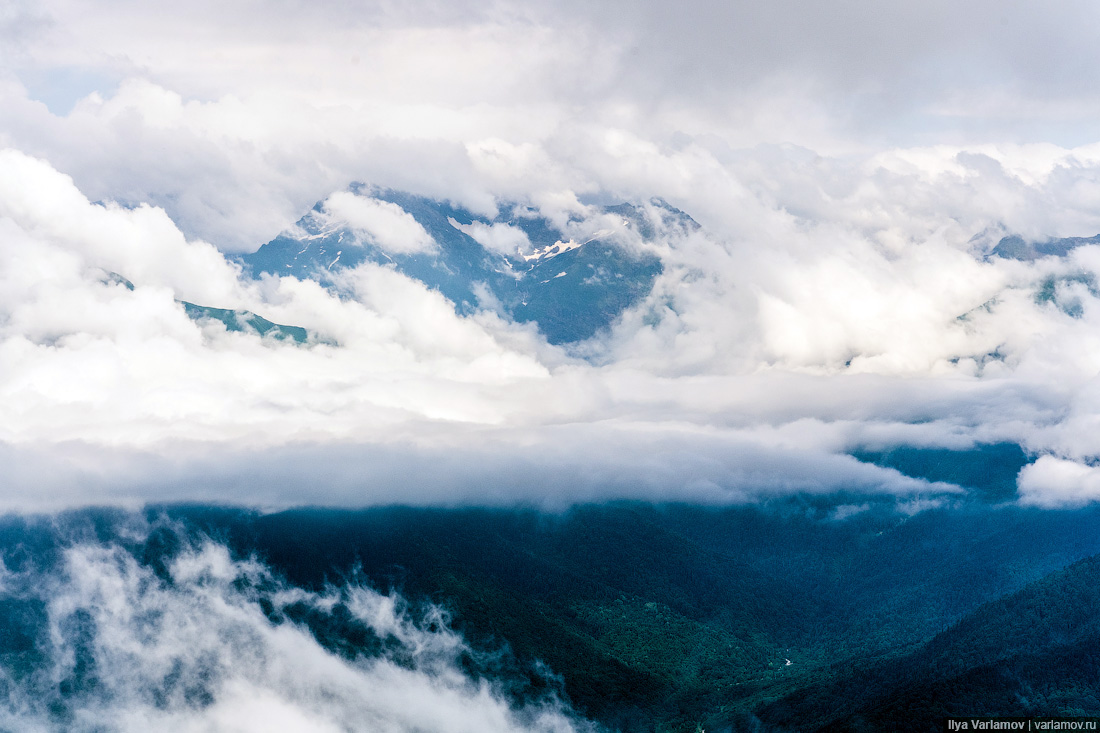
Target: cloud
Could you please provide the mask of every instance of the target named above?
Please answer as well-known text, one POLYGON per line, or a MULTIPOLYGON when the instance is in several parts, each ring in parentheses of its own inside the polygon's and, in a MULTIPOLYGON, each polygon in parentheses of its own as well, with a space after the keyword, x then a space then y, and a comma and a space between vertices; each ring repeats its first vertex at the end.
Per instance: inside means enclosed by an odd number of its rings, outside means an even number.
POLYGON ((520 253, 526 254, 530 252, 532 248, 528 236, 523 230, 508 224, 498 222, 491 224, 475 221, 468 224, 462 224, 452 220, 452 225, 465 233, 487 249, 509 255, 520 253))
MULTIPOLYGON (((70 180, 43 162, 8 150, 0 180, 0 393, 6 402, 0 428, 12 471, 8 509, 51 508, 73 504, 222 499, 276 506, 319 501, 332 504, 516 502, 547 506, 622 497, 737 503, 785 493, 853 490, 902 496, 952 494, 956 487, 918 482, 841 455, 854 447, 908 444, 965 448, 980 442, 1016 441, 1032 452, 1090 460, 1099 449, 1088 439, 1100 402, 1094 399, 1096 300, 1089 278, 1100 277, 1100 247, 1081 247, 1065 258, 1019 262, 985 257, 958 222, 939 225, 920 195, 930 177, 950 195, 961 174, 929 165, 916 173, 876 170, 875 192, 837 184, 835 164, 824 161, 834 206, 802 219, 783 206, 744 203, 758 232, 738 242, 648 213, 655 235, 646 245, 666 265, 651 295, 605 336, 572 353, 545 344, 530 325, 513 324, 488 311, 460 317, 446 297, 388 267, 366 264, 338 275, 339 295, 290 277, 249 281, 210 244, 184 236, 161 209, 90 203, 70 180), (303 347, 190 321, 178 300, 252 311, 317 335, 303 347), (867 197, 877 197, 882 211, 866 208, 867 197)), ((550 195, 545 211, 585 217, 590 208, 550 195)), ((1030 184, 1013 184, 1030 196, 1054 179, 1057 163, 1030 184)), ((386 209, 381 221, 406 225, 412 217, 386 209)), ((577 236, 602 222, 573 218, 577 236)), ((972 174, 1001 177, 1003 166, 972 174)))
MULTIPOLYGON (((300 6, 241 3, 231 12, 205 1, 157 15, 133 2, 78 4, 54 0, 43 12, 53 21, 34 40, 39 63, 112 65, 129 73, 143 72, 191 97, 211 98, 277 87, 304 96, 424 99, 479 103, 535 99, 582 106, 594 114, 634 113, 657 121, 678 117, 717 127, 722 116, 764 134, 770 121, 788 132, 822 114, 834 131, 845 126, 891 134, 920 135, 913 123, 939 119, 964 132, 969 118, 985 129, 1007 123, 1019 128, 1021 115, 1012 111, 1062 101, 1085 101, 1096 82, 1091 26, 1096 11, 1089 3, 1069 0, 1036 8, 973 0, 959 4, 903 2, 886 5, 863 1, 827 9, 805 0, 786 0, 763 7, 690 2, 673 9, 658 3, 455 3, 443 8, 437 3, 300 6), (1031 104, 1010 105, 1013 94, 1031 104)), ((1088 105, 1070 118, 1081 124, 1088 105)))
POLYGON ((1018 480, 1021 503, 1048 508, 1077 507, 1100 500, 1100 470, 1093 466, 1048 455, 1041 457, 1021 470, 1018 480))
MULTIPOLYGON (((1099 233, 1100 150, 1090 136, 1096 74, 1066 67, 1097 52, 1090 35, 1096 9, 1073 1, 1033 10, 975 1, 953 6, 857 3, 827 10, 795 0, 767 6, 572 4, 236 4, 230 11, 204 1, 163 12, 132 2, 80 4, 58 0, 42 5, 15 4, 0 22, 0 235, 0 435, 28 475, 49 469, 61 445, 113 452, 119 486, 132 487, 163 469, 165 456, 185 444, 211 477, 246 454, 264 460, 290 445, 379 455, 395 444, 455 470, 455 494, 475 501, 479 475, 523 487, 499 496, 534 497, 538 482, 513 479, 524 471, 553 471, 552 460, 493 461, 493 451, 554 456, 573 472, 576 496, 597 495, 583 469, 607 482, 607 493, 681 496, 742 498, 774 491, 819 491, 845 483, 905 494, 897 477, 861 474, 837 455, 854 446, 902 441, 963 447, 982 441, 1017 440, 1033 453, 1088 463, 1100 453, 1090 436, 1095 422, 1097 248, 1083 246, 1067 258, 1021 263, 987 256, 1005 232, 1032 238, 1099 233), (489 214, 504 200, 549 217, 578 242, 609 226, 590 204, 663 198, 704 225, 691 232, 651 217, 657 236, 638 245, 660 258, 664 269, 649 297, 597 340, 565 350, 546 345, 533 329, 484 311, 461 318, 443 296, 388 268, 368 264, 342 275, 342 298, 290 277, 246 283, 223 253, 253 250, 323 200, 325 213, 390 251, 431 251, 429 234, 397 207, 343 191, 352 180, 434 196, 489 214), (305 348, 273 343, 190 321, 176 300, 253 312, 316 334, 305 348), (455 469, 463 455, 477 455, 483 474, 455 469), (560 437, 580 425, 584 446, 560 437), (828 468, 817 484, 810 477, 815 460, 828 468)), ((527 247, 518 228, 472 224, 466 230, 489 248, 527 247)), ((80 503, 55 477, 56 496, 80 503)))
MULTIPOLYGON (((485 657, 449 628, 441 610, 429 607, 422 617, 407 610, 402 598, 353 584, 316 593, 285 585, 257 561, 232 559, 225 547, 209 542, 189 547, 186 539, 175 537, 184 549, 165 558, 162 577, 117 544, 77 542, 61 548, 57 567, 5 572, 2 594, 11 607, 42 607, 27 632, 41 657, 33 669, 17 676, 9 666, 2 670, 6 696, 0 707, 0 719, 21 730, 109 728, 123 732, 155 729, 259 731, 272 729, 319 732, 358 729, 385 731, 539 731, 558 733, 594 729, 552 697, 521 705, 507 697, 506 680, 475 679, 462 670, 461 656, 485 657), (375 654, 363 643, 358 655, 350 659, 323 648, 305 626, 289 619, 295 609, 319 616, 343 615, 342 622, 378 644, 375 654)), ((139 525, 122 533, 130 544, 143 533, 139 525)), ((143 528, 171 535, 172 527, 143 528)))
POLYGON ((743 504, 799 493, 822 495, 845 491, 901 497, 959 494, 958 486, 917 480, 834 453, 811 440, 799 446, 745 431, 655 425, 567 426, 450 429, 428 421, 402 420, 400 414, 376 430, 374 439, 295 441, 272 447, 248 446, 249 439, 215 445, 198 441, 164 440, 145 450, 74 442, 26 442, 0 452, 14 467, 1 508, 16 511, 50 511, 74 505, 104 504, 134 507, 149 502, 221 502, 228 498, 245 505, 282 508, 306 503, 348 507, 379 506, 395 503, 423 506, 528 506, 557 511, 577 503, 625 499, 685 501, 713 505, 743 504))
POLYGON ((447 11, 433 3, 300 6, 241 3, 230 12, 204 1, 156 14, 134 2, 78 3, 57 0, 40 6, 14 5, 4 31, 5 49, 22 49, 5 60, 0 95, 0 142, 48 159, 93 199, 159 205, 189 234, 233 251, 253 249, 296 220, 318 200, 358 179, 484 205, 488 192, 531 194, 533 189, 715 199, 730 204, 742 172, 714 164, 707 149, 750 150, 762 143, 795 143, 814 150, 869 153, 940 143, 963 149, 993 143, 1089 144, 1096 78, 1084 60, 1096 53, 1089 31, 1096 11, 1085 3, 1065 2, 1033 9, 972 1, 948 8, 924 3, 854 3, 838 9, 792 0, 762 8, 691 3, 672 12, 656 3, 587 5, 551 3, 458 4, 447 11), (89 93, 62 117, 41 102, 77 93, 70 79, 80 77, 89 93), (1053 118, 1035 120, 1035 108, 1053 118))
POLYGON ((395 204, 348 192, 338 192, 329 196, 323 203, 323 212, 328 215, 329 226, 345 226, 371 243, 392 254, 407 254, 429 252, 437 248, 436 243, 424 228, 409 214, 395 204))

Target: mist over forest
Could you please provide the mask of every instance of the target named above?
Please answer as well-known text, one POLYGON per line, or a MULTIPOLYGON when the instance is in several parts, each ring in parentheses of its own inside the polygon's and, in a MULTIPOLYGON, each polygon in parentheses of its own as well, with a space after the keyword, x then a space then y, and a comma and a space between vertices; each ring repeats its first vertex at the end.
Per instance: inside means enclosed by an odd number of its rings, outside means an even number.
POLYGON ((1100 488, 1100 182, 1098 9, 1074 0, 1024 7, 991 2, 684 3, 261 1, 169 7, 126 0, 10 0, 0 8, 0 722, 3 730, 674 731, 929 730, 951 716, 1100 717, 1094 606, 1100 488))

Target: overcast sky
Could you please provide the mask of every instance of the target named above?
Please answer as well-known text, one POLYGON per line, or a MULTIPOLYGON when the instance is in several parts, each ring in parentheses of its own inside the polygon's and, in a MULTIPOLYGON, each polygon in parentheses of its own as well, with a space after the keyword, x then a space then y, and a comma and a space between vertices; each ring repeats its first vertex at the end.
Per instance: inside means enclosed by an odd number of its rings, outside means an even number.
MULTIPOLYGON (((13 508, 156 499, 214 499, 252 503, 527 502, 546 504, 624 496, 728 502, 799 491, 873 490, 916 502, 954 492, 854 462, 844 450, 903 443, 960 447, 1001 440, 1020 442, 1038 459, 1020 477, 1022 500, 1047 506, 1100 499, 1097 372, 1100 368, 1100 248, 1083 247, 1066 259, 1022 263, 985 257, 1001 236, 1090 236, 1100 232, 1100 13, 1092 2, 586 3, 190 2, 9 2, 0 8, 0 451, 13 476, 0 504, 13 508), (650 299, 577 357, 488 312, 460 318, 441 296, 385 268, 366 266, 348 274, 349 301, 292 278, 244 284, 222 254, 255 250, 323 199, 360 217, 398 214, 339 195, 353 180, 402 188, 491 212, 500 200, 521 200, 553 216, 590 197, 643 202, 660 195, 704 224, 699 234, 664 231, 656 248, 666 267, 650 299), (300 349, 200 327, 186 317, 176 299, 256 312, 327 335, 331 342, 300 349), (124 273, 136 290, 110 283, 109 272, 124 273), (1055 301, 1035 297, 1047 283, 1055 301)), ((401 245, 428 252, 434 244, 414 232, 401 245)))

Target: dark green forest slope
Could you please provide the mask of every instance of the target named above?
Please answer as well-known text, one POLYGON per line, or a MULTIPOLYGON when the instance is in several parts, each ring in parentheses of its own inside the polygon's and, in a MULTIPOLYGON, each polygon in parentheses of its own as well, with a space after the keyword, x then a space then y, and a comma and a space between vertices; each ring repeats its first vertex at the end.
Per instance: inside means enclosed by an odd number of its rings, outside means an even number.
MULTIPOLYGON (((1100 714, 1100 620, 1100 510, 1042 511, 974 502, 907 515, 892 502, 833 497, 788 499, 754 507, 716 508, 628 503, 581 506, 559 513, 514 509, 433 509, 394 507, 355 511, 301 509, 270 514, 226 507, 174 506, 144 509, 142 518, 119 510, 85 510, 49 517, 0 518, 0 554, 9 577, 51 578, 50 566, 72 542, 118 547, 170 585, 169 563, 188 547, 213 538, 240 558, 261 560, 290 585, 315 590, 357 583, 401 593, 413 611, 441 605, 475 649, 463 662, 471 675, 499 681, 518 702, 556 694, 609 728, 626 731, 767 730, 931 730, 947 714, 1100 714)), ((273 624, 299 624, 327 649, 351 659, 371 659, 385 644, 343 607, 273 602, 275 590, 251 589, 253 600, 273 624)), ((13 685, 41 666, 52 645, 43 599, 28 586, 26 594, 0 593, 0 668, 13 685)), ((58 699, 87 694, 95 679, 78 661, 58 699)))
POLYGON ((1100 711, 1100 558, 1095 555, 1049 575, 1008 596, 986 604, 909 655, 859 671, 833 684, 812 686, 766 708, 762 716, 774 723, 842 730, 928 730, 927 722, 949 716, 986 715, 1013 716, 1096 716, 1100 711))
MULTIPOLYGON (((239 553, 255 553, 297 585, 314 588, 355 578, 451 609, 455 626, 482 649, 507 645, 534 692, 557 684, 580 711, 623 730, 684 730, 770 726, 800 730, 861 719, 881 723, 899 712, 888 703, 938 683, 954 693, 957 679, 1005 659, 1024 660, 1024 650, 1001 646, 1008 627, 980 623, 992 600, 1007 605, 1001 615, 1016 615, 1016 592, 1053 571, 1100 551, 1100 516, 1096 511, 1052 512, 978 506, 929 511, 910 517, 883 506, 837 521, 835 511, 796 499, 761 508, 714 509, 626 504, 581 507, 554 516, 533 511, 390 509, 349 512, 304 509, 265 516, 199 508, 168 510, 194 529, 228 541, 239 553), (561 679, 555 682, 536 661, 545 662, 561 679)), ((1018 710, 999 699, 990 683, 972 698, 958 697, 956 708, 987 701, 983 710, 1018 710)), ((1061 654, 1057 635, 1027 641, 1027 654, 1061 654)), ((1088 592, 1081 590, 1049 602, 1079 609, 1097 608, 1088 592)), ((1022 629, 1037 628, 1031 618, 1020 616, 1022 629)), ((925 709, 931 718, 944 714, 941 706, 925 709)), ((337 645, 330 629, 318 638, 337 645)))

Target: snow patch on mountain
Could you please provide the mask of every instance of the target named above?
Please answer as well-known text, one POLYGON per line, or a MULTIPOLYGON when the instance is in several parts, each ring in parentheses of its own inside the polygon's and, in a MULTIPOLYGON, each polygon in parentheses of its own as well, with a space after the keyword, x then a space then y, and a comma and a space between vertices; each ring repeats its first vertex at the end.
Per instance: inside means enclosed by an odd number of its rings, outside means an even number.
POLYGON ((535 249, 530 255, 524 255, 523 259, 529 262, 543 260, 579 248, 591 240, 579 243, 571 239, 566 242, 560 240, 551 245, 535 249))

